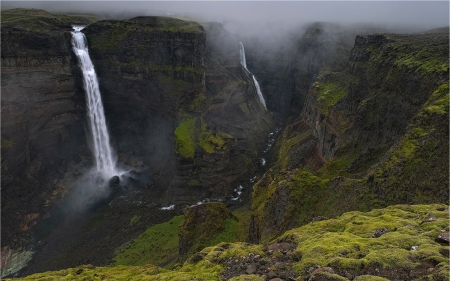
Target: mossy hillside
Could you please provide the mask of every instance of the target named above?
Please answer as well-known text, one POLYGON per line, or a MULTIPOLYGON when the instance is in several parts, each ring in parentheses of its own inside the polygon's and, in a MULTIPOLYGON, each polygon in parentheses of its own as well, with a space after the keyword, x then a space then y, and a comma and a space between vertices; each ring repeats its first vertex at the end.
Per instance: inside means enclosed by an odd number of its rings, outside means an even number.
POLYGON ((389 202, 404 200, 415 202, 432 202, 436 197, 444 202, 448 199, 448 156, 448 117, 448 94, 448 82, 442 85, 433 93, 410 125, 407 132, 399 142, 388 151, 386 158, 372 169, 368 176, 374 187, 383 198, 389 202), (397 186, 395 194, 389 191, 391 186, 397 186))
MULTIPOLYGON (((443 231, 449 231, 449 205, 434 204, 430 205, 397 205, 382 209, 376 209, 369 212, 348 212, 334 219, 313 222, 288 231, 272 242, 288 242, 296 244, 296 249, 290 255, 298 257, 291 267, 300 274, 298 280, 309 276, 309 268, 328 266, 334 270, 335 274, 328 276, 336 280, 349 280, 344 277, 349 274, 355 276, 354 280, 383 281, 381 280, 407 279, 411 271, 418 273, 417 280, 449 280, 449 257, 443 254, 449 250, 449 246, 435 242, 436 236, 443 231), (371 238, 375 231, 385 228, 389 231, 377 238, 371 238), (411 246, 418 246, 417 250, 411 250, 411 246), (434 268, 434 271, 425 271, 429 267, 434 268)), ((183 264, 169 271, 152 265, 140 266, 126 266, 96 267, 88 265, 58 271, 41 273, 15 280, 102 280, 106 279, 123 280, 193 280, 221 280, 220 276, 226 267, 226 262, 230 259, 239 261, 251 254, 260 255, 262 260, 267 258, 264 245, 255 245, 239 242, 235 243, 222 243, 202 249, 183 264)), ((258 278, 248 274, 247 278, 258 278)), ((234 278, 241 281, 244 276, 234 278)))
POLYGON ((340 84, 341 80, 337 79, 332 79, 328 78, 332 81, 323 82, 325 83, 316 82, 315 86, 319 88, 319 94, 317 98, 317 102, 321 104, 321 110, 323 114, 328 115, 328 108, 334 105, 342 98, 348 93, 346 87, 340 84))
POLYGON ((176 216, 167 222, 153 226, 149 228, 135 239, 124 244, 115 250, 115 254, 113 265, 144 265, 149 264, 160 265, 169 263, 175 261, 178 256, 178 229, 183 219, 183 216, 176 216))
POLYGON ((211 202, 189 207, 184 210, 184 218, 179 227, 178 233, 180 240, 180 255, 187 256, 199 251, 205 247, 214 245, 223 242, 233 242, 238 240, 239 234, 239 223, 237 218, 226 208, 225 204, 216 202, 211 202))
MULTIPOLYGON (((180 225, 183 221, 183 216, 177 216, 166 222, 150 227, 143 233, 136 238, 124 244, 115 250, 115 254, 114 261, 111 265, 115 266, 120 265, 128 265, 132 266, 152 264, 169 268, 173 267, 176 262, 182 262, 182 260, 178 255, 179 243, 178 230, 180 225)), ((251 213, 245 206, 231 212, 238 219, 225 219, 224 228, 210 234, 209 239, 206 239, 204 245, 197 245, 196 249, 225 242, 245 241, 248 236, 248 223, 251 213)), ((135 219, 136 216, 131 219, 132 223, 135 219)))
POLYGON ((447 42, 449 37, 434 35, 423 35, 419 36, 403 35, 399 35, 384 35, 389 42, 386 46, 383 52, 374 52, 375 55, 373 59, 377 62, 383 63, 388 61, 392 62, 396 67, 400 68, 404 67, 418 73, 428 73, 432 72, 437 73, 447 73, 449 68, 448 59, 448 41, 445 45, 445 39, 447 42), (437 44, 436 40, 440 40, 437 44))
POLYGON ((305 274, 310 266, 329 266, 341 274, 345 271, 360 274, 365 272, 373 275, 377 267, 381 275, 394 270, 406 274, 424 264, 436 267, 436 275, 444 274, 448 276, 448 257, 441 254, 441 250, 448 250, 448 246, 441 245, 433 240, 443 231, 448 231, 449 227, 448 221, 449 217, 448 206, 444 205, 435 204, 431 205, 397 205, 388 207, 384 209, 376 209, 366 213, 358 212, 352 212, 346 213, 337 218, 311 223, 300 228, 288 231, 276 240, 281 241, 288 241, 297 243, 297 250, 303 258, 293 266, 300 274, 305 274), (387 233, 378 238, 371 238, 378 229, 388 229, 387 233), (411 246, 418 246, 417 251, 411 250, 411 246))
POLYGON ((146 33, 149 36, 153 36, 166 39, 174 36, 174 34, 180 35, 184 34, 189 35, 189 34, 196 35, 204 33, 202 26, 192 21, 184 21, 167 17, 139 17, 125 20, 106 20, 98 22, 96 27, 92 27, 102 31, 96 35, 98 36, 89 37, 89 42, 91 47, 106 53, 116 50, 124 41, 133 37, 139 37, 146 33))
POLYGON ((210 154, 216 151, 222 151, 227 149, 227 143, 234 138, 225 132, 219 131, 214 132, 210 130, 202 117, 185 117, 175 131, 175 134, 177 146, 177 151, 179 155, 185 158, 194 158, 194 156, 196 149, 201 149, 205 152, 210 154))
POLYGON ((16 27, 14 28, 35 32, 47 32, 50 30, 55 30, 63 28, 71 28, 71 25, 78 24, 89 24, 98 21, 96 17, 88 15, 59 15, 50 13, 44 10, 37 9, 15 8, 17 9, 1 10, 1 20, 2 28, 7 27, 16 27))

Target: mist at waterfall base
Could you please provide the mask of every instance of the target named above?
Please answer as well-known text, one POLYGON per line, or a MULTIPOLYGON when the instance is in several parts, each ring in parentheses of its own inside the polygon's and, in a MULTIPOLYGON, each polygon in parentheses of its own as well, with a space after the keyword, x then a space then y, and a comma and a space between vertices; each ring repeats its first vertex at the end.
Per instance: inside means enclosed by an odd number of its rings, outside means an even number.
POLYGON ((64 217, 81 214, 91 211, 104 206, 110 202, 115 195, 125 192, 135 187, 139 186, 139 173, 127 167, 118 168, 116 158, 110 144, 109 135, 106 125, 106 121, 97 78, 92 62, 89 55, 86 37, 81 31, 84 27, 82 26, 74 26, 72 34, 72 44, 73 50, 77 57, 79 66, 82 71, 84 87, 86 94, 86 102, 89 126, 88 140, 94 159, 94 166, 87 170, 77 177, 70 178, 69 192, 62 201, 61 205, 60 212, 64 217))

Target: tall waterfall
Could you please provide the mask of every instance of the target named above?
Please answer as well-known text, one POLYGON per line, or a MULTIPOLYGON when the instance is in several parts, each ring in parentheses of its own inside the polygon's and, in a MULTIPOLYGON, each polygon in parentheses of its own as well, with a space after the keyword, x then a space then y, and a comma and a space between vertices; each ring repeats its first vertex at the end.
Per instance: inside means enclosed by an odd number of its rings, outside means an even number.
POLYGON ((93 149, 97 170, 102 173, 105 177, 109 176, 114 176, 116 173, 116 162, 110 144, 108 131, 106 125, 103 106, 100 93, 97 77, 91 60, 89 56, 86 37, 81 31, 84 27, 74 25, 72 35, 72 44, 73 50, 77 57, 83 74, 84 87, 86 92, 88 112, 90 126, 93 142, 93 149))
POLYGON ((240 61, 241 65, 246 73, 249 77, 251 76, 255 86, 258 97, 261 103, 264 107, 266 109, 267 109, 266 104, 264 98, 260 89, 259 83, 257 81, 255 77, 247 68, 245 54, 245 52, 243 44, 240 41, 240 61))

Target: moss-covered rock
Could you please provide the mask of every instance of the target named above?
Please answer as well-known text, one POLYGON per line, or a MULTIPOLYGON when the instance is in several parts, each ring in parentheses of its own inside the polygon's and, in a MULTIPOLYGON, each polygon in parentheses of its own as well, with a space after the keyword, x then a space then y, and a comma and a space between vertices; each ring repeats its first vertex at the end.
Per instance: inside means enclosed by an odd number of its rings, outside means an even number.
POLYGON ((184 218, 182 223, 180 224, 178 233, 179 237, 179 252, 182 256, 200 251, 202 248, 222 242, 232 242, 237 240, 238 230, 238 222, 236 217, 227 209, 225 204, 216 202, 211 202, 189 207, 184 210, 184 218))
MULTIPOLYGON (((449 231, 448 218, 448 205, 398 205, 366 212, 351 212, 334 219, 313 222, 304 226, 288 231, 276 239, 280 245, 285 244, 294 250, 282 251, 272 251, 277 247, 239 243, 221 243, 214 246, 205 248, 195 254, 186 262, 169 271, 152 265, 138 266, 126 266, 96 267, 89 265, 58 271, 39 273, 18 280, 66 280, 114 278, 116 280, 190 280, 194 277, 198 280, 261 280, 261 276, 271 271, 276 275, 289 272, 298 280, 369 280, 373 281, 392 280, 449 280, 449 257, 441 254, 443 248, 448 249, 448 245, 442 245, 435 241, 435 237, 443 230, 449 231), (245 273, 246 265, 258 265, 257 273, 249 275, 245 273), (383 228, 388 229, 386 233, 377 238, 372 237, 375 231, 383 228)), ((216 204, 217 210, 222 209, 216 204)))

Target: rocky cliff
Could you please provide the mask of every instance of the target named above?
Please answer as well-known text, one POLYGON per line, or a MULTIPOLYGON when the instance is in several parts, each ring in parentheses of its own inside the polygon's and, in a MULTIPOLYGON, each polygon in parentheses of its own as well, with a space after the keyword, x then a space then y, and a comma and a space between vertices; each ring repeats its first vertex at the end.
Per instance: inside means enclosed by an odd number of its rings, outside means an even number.
POLYGON ((251 237, 255 241, 271 239, 281 231, 309 221, 319 216, 335 216, 346 210, 363 210, 398 203, 416 203, 445 202, 448 198, 448 180, 447 176, 448 156, 446 151, 448 144, 448 34, 404 35, 381 35, 356 36, 354 48, 350 51, 346 68, 329 66, 321 68, 305 99, 305 103, 300 117, 286 128, 279 141, 279 156, 277 166, 270 171, 255 185, 253 193, 253 211, 251 237))
POLYGON ((89 41, 92 56, 100 78, 101 91, 104 98, 105 110, 114 144, 119 154, 119 160, 130 166, 139 163, 161 179, 160 188, 152 192, 152 198, 164 195, 163 200, 169 202, 192 202, 207 197, 223 198, 232 195, 235 181, 247 175, 254 169, 256 157, 264 142, 264 138, 271 126, 270 115, 261 108, 253 97, 253 90, 240 71, 237 42, 230 41, 224 46, 217 43, 221 35, 226 33, 219 24, 206 24, 206 31, 199 24, 168 18, 145 17, 122 21, 104 21, 88 26, 85 31, 89 41))
POLYGON ((83 129, 85 112, 82 83, 70 43, 70 23, 88 23, 94 20, 90 17, 80 17, 56 16, 40 10, 16 9, 2 12, 2 41, 1 64, 2 93, 1 97, 2 119, 2 244, 2 257, 6 246, 18 249, 23 243, 23 235, 50 210, 52 204, 59 201, 67 191, 67 186, 63 179, 63 175, 78 169, 77 165, 82 162, 84 157, 89 157, 89 151, 83 129))
MULTIPOLYGON (((139 17, 128 20, 113 20, 101 21, 88 25, 83 31, 87 37, 90 54, 97 72, 113 149, 117 152, 120 168, 131 170, 134 178, 121 187, 129 192, 115 198, 108 208, 103 204, 80 220, 72 217, 62 224, 60 210, 57 204, 69 190, 70 182, 93 165, 89 147, 82 77, 70 44, 71 23, 89 23, 36 10, 4 13, 2 29, 2 192, 2 243, 5 253, 20 250, 20 261, 27 260, 32 253, 22 248, 34 234, 37 228, 45 246, 33 244, 32 249, 39 246, 40 252, 26 272, 33 272, 38 268, 53 269, 81 263, 90 257, 86 247, 102 252, 96 262, 103 264, 113 256, 113 249, 139 234, 146 225, 164 221, 172 212, 157 210, 158 203, 194 203, 205 198, 225 199, 234 195, 233 191, 241 180, 246 180, 257 168, 258 155, 272 126, 271 116, 257 101, 251 81, 244 76, 239 66, 239 50, 237 41, 221 44, 222 35, 232 37, 218 24, 207 24, 204 28, 197 23, 162 17, 139 17), (135 216, 142 217, 141 222, 133 227, 119 231, 110 222, 126 221, 135 216), (70 257, 56 260, 51 258, 56 250, 67 254, 75 248, 70 257), (94 237, 109 235, 114 247, 106 247, 110 242, 94 237), (144 206, 151 206, 157 216, 146 214, 144 206), (72 223, 80 224, 79 231, 69 230, 72 223), (47 229, 56 229, 50 235, 47 229)), ((4 267, 13 273, 24 264, 10 268, 9 264, 19 264, 14 255, 8 255, 8 265, 4 267)), ((173 212, 181 213, 179 207, 173 212)))

